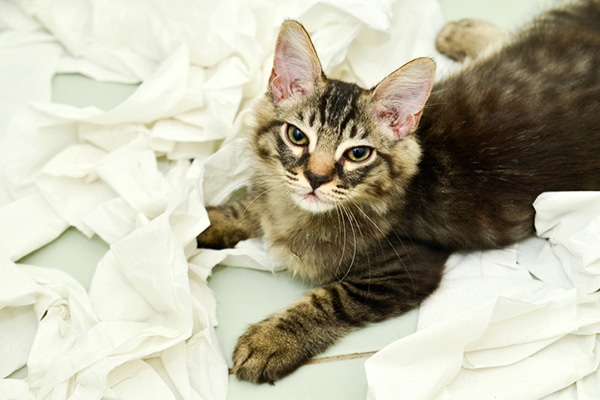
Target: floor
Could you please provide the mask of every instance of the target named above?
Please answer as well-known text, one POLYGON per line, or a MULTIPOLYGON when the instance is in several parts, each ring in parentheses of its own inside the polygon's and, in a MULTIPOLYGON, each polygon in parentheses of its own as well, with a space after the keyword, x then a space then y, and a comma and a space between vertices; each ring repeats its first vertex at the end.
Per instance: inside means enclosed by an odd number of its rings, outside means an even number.
MULTIPOLYGON (((353 333, 310 364, 273 386, 267 385, 257 386, 230 378, 229 399, 322 399, 365 399, 367 387, 363 369, 364 361, 373 353, 396 339, 414 332, 417 315, 416 311, 401 317, 353 333)), ((304 293, 309 287, 283 273, 271 273, 231 267, 217 267, 209 282, 216 296, 220 323, 217 333, 225 354, 230 357, 237 338, 244 330, 247 325, 284 308, 304 293)), ((107 245, 98 238, 89 240, 72 228, 54 242, 21 260, 27 263, 65 269, 74 276, 85 286, 89 285, 95 266, 107 249, 107 245)), ((490 0, 483 2, 476 0, 440 0, 445 16, 450 20, 468 17, 484 18, 506 27, 520 24, 533 12, 539 9, 544 0, 490 0)), ((93 104, 101 108, 108 109, 125 98, 134 90, 134 86, 95 82, 78 75, 61 75, 54 78, 53 87, 56 101, 82 106, 93 104)), ((21 370, 15 376, 22 376, 27 373, 21 370)))

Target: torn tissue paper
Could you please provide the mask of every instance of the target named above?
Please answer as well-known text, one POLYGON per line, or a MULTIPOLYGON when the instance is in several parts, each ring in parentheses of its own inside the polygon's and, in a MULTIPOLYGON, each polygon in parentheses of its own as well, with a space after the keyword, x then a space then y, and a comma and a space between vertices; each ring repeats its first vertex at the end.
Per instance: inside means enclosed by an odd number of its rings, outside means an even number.
POLYGON ((191 1, 90 1, 72 2, 17 1, 0 3, 0 61, 2 91, 0 98, 0 369, 3 378, 27 364, 27 378, 0 380, 0 399, 225 399, 228 382, 227 366, 215 337, 215 301, 205 282, 213 266, 219 263, 270 269, 277 267, 258 239, 240 243, 234 250, 218 251, 195 249, 195 236, 209 225, 204 204, 222 202, 249 181, 248 142, 243 138, 251 122, 250 104, 265 91, 277 29, 285 18, 299 18, 314 35, 327 72, 371 85, 415 55, 433 55, 433 35, 441 23, 437 1, 357 2, 351 8, 338 1, 191 1), (90 237, 96 234, 111 246, 96 268, 89 291, 61 271, 15 263, 21 258, 55 239, 70 226, 90 237), (110 110, 51 103, 51 78, 57 72, 81 72, 99 81, 141 83, 131 96, 110 110), (403 17, 407 9, 423 13, 418 24, 403 17), (400 41, 418 26, 420 42, 400 41), (381 63, 371 64, 359 55, 368 51, 371 59, 383 54, 381 63))
MULTIPOLYGON (((286 18, 300 19, 311 33, 326 73, 370 86, 415 56, 436 56, 433 39, 443 22, 437 0, 325 1, 225 0, 124 1, 24 1, 0 2, 0 247, 0 382, 0 399, 225 399, 229 372, 215 336, 215 301, 205 281, 216 263, 267 269, 278 268, 258 240, 245 241, 233 249, 218 251, 195 248, 195 236, 209 225, 204 204, 219 204, 247 183, 250 171, 246 132, 251 123, 250 104, 264 92, 279 24, 286 18), (111 248, 98 264, 89 291, 62 271, 21 264, 17 260, 59 237, 70 226, 88 236, 99 235, 111 248), (140 83, 138 90, 111 110, 52 103, 50 86, 54 73, 80 72, 100 81, 140 83), (25 364, 29 368, 26 379, 5 378, 25 364)), ((562 389, 562 395, 592 393, 599 385, 596 371, 597 289, 596 222, 581 226, 581 217, 566 227, 578 196, 566 194, 559 198, 541 197, 538 203, 540 235, 548 240, 529 241, 504 251, 455 256, 440 290, 422 309, 419 332, 377 354, 366 366, 372 398, 384 398, 403 392, 406 398, 467 398, 474 393, 489 393, 482 387, 500 387, 505 398, 535 398, 562 389), (532 389, 530 397, 509 397, 528 383, 532 389), (536 373, 541 364, 549 373, 536 373)), ((592 197, 585 209, 595 214, 592 197)))
POLYGON ((597 246, 600 236, 600 192, 545 193, 535 201, 537 235, 548 240, 531 239, 504 250, 455 255, 450 260, 440 288, 421 308, 417 332, 388 346, 367 361, 366 370, 369 383, 369 399, 395 399, 401 392, 403 397, 414 399, 574 399, 587 400, 597 399, 600 392, 600 375, 597 370, 600 363, 600 295, 594 271, 599 261, 597 246))

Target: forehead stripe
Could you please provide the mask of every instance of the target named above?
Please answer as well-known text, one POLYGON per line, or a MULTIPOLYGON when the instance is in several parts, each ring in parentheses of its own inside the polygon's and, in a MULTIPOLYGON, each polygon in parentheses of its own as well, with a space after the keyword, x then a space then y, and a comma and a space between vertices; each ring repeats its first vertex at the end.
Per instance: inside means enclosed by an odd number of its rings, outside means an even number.
POLYGON ((313 127, 312 126, 314 125, 316 117, 316 112, 312 111, 310 115, 308 121, 309 126, 313 127))
POLYGON ((319 111, 320 121, 321 125, 327 124, 326 123, 326 115, 328 107, 328 101, 331 94, 333 90, 333 86, 331 84, 327 86, 327 87, 321 98, 318 109, 319 111))
POLYGON ((332 90, 328 93, 327 104, 328 102, 327 113, 327 124, 332 127, 336 127, 340 133, 344 132, 350 122, 356 114, 357 102, 362 90, 358 86, 339 81, 331 82, 332 90))

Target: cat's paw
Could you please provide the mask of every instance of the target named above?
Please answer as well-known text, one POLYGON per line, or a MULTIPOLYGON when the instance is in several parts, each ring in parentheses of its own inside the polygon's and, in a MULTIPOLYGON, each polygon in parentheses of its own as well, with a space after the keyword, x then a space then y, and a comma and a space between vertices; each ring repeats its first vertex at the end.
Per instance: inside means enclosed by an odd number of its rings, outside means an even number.
POLYGON ((467 58, 474 59, 479 55, 487 48, 503 41, 507 34, 503 29, 492 24, 484 21, 473 19, 464 19, 459 21, 446 24, 439 33, 436 40, 436 47, 440 52, 448 57, 457 61, 462 61, 467 58))
POLYGON ((250 229, 246 220, 236 217, 240 214, 231 213, 235 206, 224 206, 222 207, 207 207, 208 215, 211 225, 196 238, 197 248, 221 249, 234 247, 239 241, 247 239, 250 235, 250 229))
POLYGON ((246 332, 239 339, 233 354, 233 367, 232 372, 240 379, 256 383, 273 383, 294 371, 312 357, 305 349, 301 340, 293 331, 286 330, 280 325, 277 316, 250 326, 246 332))
POLYGON ((232 248, 241 240, 245 238, 242 234, 237 235, 236 232, 228 234, 221 229, 217 225, 213 224, 198 236, 196 239, 197 248, 218 249, 232 248))

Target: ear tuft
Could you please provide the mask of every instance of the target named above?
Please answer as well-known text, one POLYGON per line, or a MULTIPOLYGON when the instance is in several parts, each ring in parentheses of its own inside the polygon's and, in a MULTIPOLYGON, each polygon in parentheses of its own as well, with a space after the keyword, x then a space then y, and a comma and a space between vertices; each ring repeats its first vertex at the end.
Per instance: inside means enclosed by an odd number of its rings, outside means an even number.
POLYGON ((313 90, 316 83, 319 79, 323 79, 323 74, 320 62, 308 34, 301 24, 295 21, 289 20, 282 23, 275 48, 273 69, 269 81, 269 90, 275 103, 280 103, 290 99, 305 97, 313 90))
POLYGON ((417 58, 401 67, 383 80, 373 89, 370 108, 372 116, 394 135, 398 139, 403 139, 417 128, 424 106, 430 94, 433 84, 435 73, 435 64, 430 58, 417 58))

